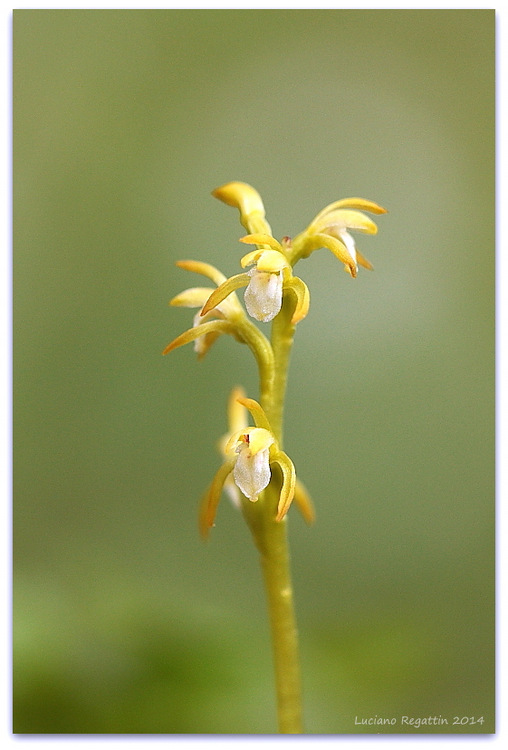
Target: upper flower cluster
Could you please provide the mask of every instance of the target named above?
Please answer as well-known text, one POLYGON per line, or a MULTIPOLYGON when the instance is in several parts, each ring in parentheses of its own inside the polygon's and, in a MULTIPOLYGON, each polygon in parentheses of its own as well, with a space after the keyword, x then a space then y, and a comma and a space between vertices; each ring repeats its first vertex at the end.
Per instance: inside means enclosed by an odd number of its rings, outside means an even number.
POLYGON ((376 214, 385 214, 386 210, 374 202, 359 198, 348 198, 333 202, 320 211, 304 232, 294 240, 295 252, 292 258, 294 264, 300 257, 307 257, 313 251, 322 247, 328 248, 344 265, 346 270, 352 277, 356 277, 358 272, 358 264, 371 271, 372 265, 359 251, 350 230, 371 234, 377 234, 377 225, 362 211, 366 211, 376 214))
POLYGON ((255 189, 243 182, 231 182, 213 191, 213 195, 225 203, 239 209, 241 224, 250 232, 239 241, 257 246, 241 258, 241 267, 247 270, 227 278, 216 267, 197 261, 178 261, 179 267, 204 275, 216 284, 216 288, 194 287, 186 290, 171 300, 171 305, 200 308, 193 321, 193 327, 170 343, 163 353, 194 340, 196 353, 202 358, 221 333, 230 333, 238 339, 251 345, 265 343, 249 327, 244 311, 235 292, 245 286, 244 301, 248 315, 259 322, 270 322, 280 313, 285 296, 293 300, 292 324, 296 324, 305 318, 309 310, 310 296, 308 288, 304 281, 292 273, 295 264, 319 248, 327 248, 343 263, 346 271, 353 277, 357 276, 359 265, 372 270, 372 266, 359 251, 351 231, 375 234, 378 226, 363 211, 382 215, 386 210, 374 202, 358 198, 351 198, 335 201, 320 211, 307 228, 292 241, 286 236, 280 242, 272 236, 261 198, 255 189))

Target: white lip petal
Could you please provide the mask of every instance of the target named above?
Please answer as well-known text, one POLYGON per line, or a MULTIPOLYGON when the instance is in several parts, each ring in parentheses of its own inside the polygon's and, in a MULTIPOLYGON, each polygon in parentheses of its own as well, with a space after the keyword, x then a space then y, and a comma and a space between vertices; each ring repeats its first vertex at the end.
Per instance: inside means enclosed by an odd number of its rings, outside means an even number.
POLYGON ((250 316, 261 322, 269 322, 279 313, 282 305, 282 286, 283 282, 281 273, 269 273, 257 271, 257 268, 250 272, 251 278, 244 295, 245 305, 250 316))
POLYGON ((271 476, 271 472, 269 464, 269 449, 262 450, 252 456, 247 444, 240 449, 235 465, 233 473, 235 483, 246 497, 253 502, 257 500, 259 493, 266 488, 270 481, 271 476))

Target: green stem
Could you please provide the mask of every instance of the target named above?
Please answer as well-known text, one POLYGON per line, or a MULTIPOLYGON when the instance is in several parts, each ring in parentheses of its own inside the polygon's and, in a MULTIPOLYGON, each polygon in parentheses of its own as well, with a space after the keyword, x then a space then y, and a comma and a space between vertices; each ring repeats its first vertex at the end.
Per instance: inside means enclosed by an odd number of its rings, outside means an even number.
POLYGON ((269 401, 265 403, 261 402, 270 422, 275 436, 281 449, 283 441, 283 418, 289 361, 294 337, 295 327, 291 322, 295 304, 290 296, 285 296, 283 302, 282 309, 273 321, 271 341, 274 355, 274 379, 269 401))
MULTIPOLYGON (((290 567, 290 561, 286 517, 281 523, 274 520, 280 492, 280 476, 274 471, 271 483, 258 503, 243 502, 244 514, 253 534, 260 555, 268 606, 276 682, 278 724, 280 733, 298 734, 303 732, 299 650, 290 567)), ((290 323, 295 305, 285 299, 281 312, 274 320, 272 328, 272 345, 274 356, 274 366, 273 377, 270 383, 261 381, 261 403, 266 413, 277 441, 281 446, 284 401, 289 360, 295 327, 290 323)))
POLYGON ((261 556, 261 560, 268 601, 276 684, 279 728, 280 733, 298 734, 303 732, 302 717, 300 667, 298 645, 298 636, 293 601, 293 594, 290 569, 290 562, 287 538, 287 523, 285 519, 281 522, 275 522, 272 518, 265 528, 265 551, 261 556))
POLYGON ((257 360, 258 366, 260 385, 260 400, 270 400, 274 382, 274 354, 269 341, 259 329, 246 318, 244 317, 236 321, 237 328, 243 340, 249 347, 257 360))
POLYGON ((244 513, 258 547, 267 599, 275 674, 277 701, 278 728, 280 733, 299 734, 303 732, 300 668, 297 627, 294 609, 286 519, 281 522, 275 522, 275 510, 278 499, 278 490, 273 482, 265 491, 263 501, 255 504, 243 503, 244 513))

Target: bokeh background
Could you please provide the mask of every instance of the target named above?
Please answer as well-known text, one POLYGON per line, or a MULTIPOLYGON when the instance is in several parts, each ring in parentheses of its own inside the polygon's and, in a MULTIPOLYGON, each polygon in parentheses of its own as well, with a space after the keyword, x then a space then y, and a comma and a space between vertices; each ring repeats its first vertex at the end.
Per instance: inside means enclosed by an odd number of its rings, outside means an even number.
POLYGON ((219 463, 215 442, 226 430, 225 407, 230 388, 240 382, 256 397, 256 372, 248 350, 223 336, 199 364, 190 345, 162 358, 163 346, 191 324, 192 311, 168 308, 168 299, 198 280, 173 265, 180 257, 207 260, 231 275, 239 270, 238 212, 212 199, 210 190, 230 180, 244 180, 260 190, 276 237, 299 233, 326 203, 357 194, 387 206, 377 238, 360 236, 359 248, 376 266, 353 281, 325 249, 297 267, 312 292, 311 312, 297 331, 288 392, 285 447, 317 504, 317 523, 309 529, 294 510, 290 515, 290 535, 303 664, 306 730, 315 734, 397 731, 486 733, 494 731, 494 62, 495 12, 490 10, 216 10, 16 10, 14 14, 14 729, 15 733, 269 734, 276 730, 269 640, 257 556, 240 515, 225 499, 209 544, 198 539, 195 514, 201 494, 219 463), (447 718, 449 726, 409 728, 399 722, 402 716, 447 718), (354 725, 372 716, 397 718, 397 728, 354 725))

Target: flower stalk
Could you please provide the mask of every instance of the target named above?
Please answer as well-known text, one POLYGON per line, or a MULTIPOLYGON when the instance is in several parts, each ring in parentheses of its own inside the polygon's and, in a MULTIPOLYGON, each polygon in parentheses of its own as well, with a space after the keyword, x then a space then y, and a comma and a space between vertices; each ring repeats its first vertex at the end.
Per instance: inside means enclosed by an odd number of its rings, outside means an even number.
POLYGON ((303 232, 292 241, 286 236, 280 242, 272 236, 261 198, 255 189, 245 183, 231 182, 213 191, 214 197, 239 210, 241 224, 249 234, 239 240, 256 247, 241 258, 243 271, 227 278, 218 269, 200 261, 178 261, 178 267, 207 277, 216 287, 192 287, 171 299, 172 306, 198 308, 192 327, 175 338, 164 350, 164 355, 192 341, 200 360, 222 334, 228 334, 249 347, 257 363, 259 378, 259 401, 247 397, 242 388, 233 389, 228 407, 229 430, 220 443, 223 461, 202 499, 199 515, 200 534, 206 539, 214 525, 221 496, 225 491, 242 511, 259 553, 268 606, 274 663, 279 733, 298 734, 303 732, 301 685, 297 630, 293 599, 287 529, 287 515, 293 501, 308 524, 314 522, 314 506, 306 489, 297 477, 293 463, 283 449, 283 420, 289 362, 296 328, 309 312, 310 294, 304 281, 293 274, 295 264, 321 247, 331 250, 353 279, 358 275, 358 265, 371 270, 371 265, 358 250, 350 229, 374 235, 378 227, 363 212, 382 214, 386 211, 375 203, 358 198, 335 201, 320 212, 303 232), (250 318, 262 323, 271 323, 271 334, 268 339, 250 318), (236 295, 242 288, 246 311, 236 295))

